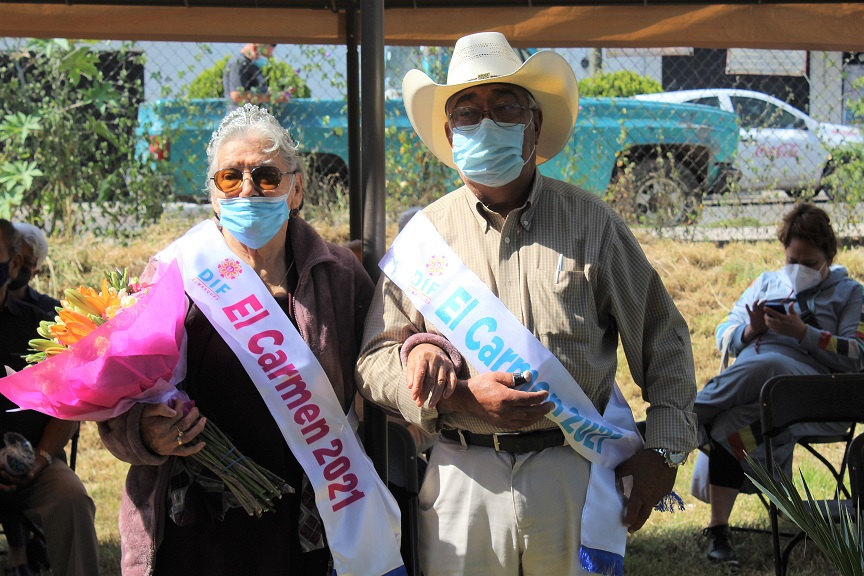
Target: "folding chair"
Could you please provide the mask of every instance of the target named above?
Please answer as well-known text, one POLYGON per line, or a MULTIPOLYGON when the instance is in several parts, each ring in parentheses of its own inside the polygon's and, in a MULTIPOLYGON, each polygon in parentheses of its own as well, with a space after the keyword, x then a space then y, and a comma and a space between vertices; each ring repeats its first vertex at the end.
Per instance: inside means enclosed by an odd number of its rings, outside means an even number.
POLYGON ((859 509, 864 503, 861 499, 864 495, 864 434, 861 434, 853 440, 849 450, 848 471, 850 479, 851 499, 859 509))
POLYGON ((414 437, 400 417, 364 399, 362 403, 362 415, 358 430, 367 453, 375 465, 379 475, 387 480, 387 486, 400 508, 402 537, 400 551, 408 576, 421 576, 419 564, 418 528, 419 510, 419 488, 425 467, 425 461, 418 457, 417 446, 414 437))
MULTIPOLYGON (((773 470, 774 439, 791 425, 806 422, 864 422, 864 374, 854 374, 804 375, 788 375, 771 378, 762 388, 760 397, 762 429, 766 451, 766 461, 773 470)), ((806 536, 798 533, 781 553, 777 507, 771 502, 769 509, 776 576, 784 576, 791 549, 806 536)), ((860 461, 856 461, 856 474, 860 469, 860 461)), ((851 446, 847 446, 847 452, 851 452, 851 446)))
POLYGON ((419 494, 420 477, 418 456, 414 438, 405 426, 397 422, 387 421, 389 472, 387 485, 400 507, 402 534, 401 554, 409 576, 420 576, 418 540, 419 494))
MULTIPOLYGON (((805 449, 824 465, 832 475, 836 483, 837 497, 844 496, 849 499, 850 493, 844 483, 844 475, 847 465, 847 457, 849 448, 855 433, 855 422, 851 422, 849 427, 843 433, 814 435, 809 435, 798 438, 795 443, 805 449), (835 467, 817 448, 820 445, 842 443, 845 447, 839 468, 835 467)), ((718 373, 726 369, 733 359, 729 350, 731 335, 730 331, 722 346, 718 373)), ((731 529, 746 532, 761 532, 760 529, 735 527, 731 529)), ((762 494, 758 494, 764 505, 768 509, 768 501, 762 494)), ((814 379, 824 377, 817 374, 814 379)))

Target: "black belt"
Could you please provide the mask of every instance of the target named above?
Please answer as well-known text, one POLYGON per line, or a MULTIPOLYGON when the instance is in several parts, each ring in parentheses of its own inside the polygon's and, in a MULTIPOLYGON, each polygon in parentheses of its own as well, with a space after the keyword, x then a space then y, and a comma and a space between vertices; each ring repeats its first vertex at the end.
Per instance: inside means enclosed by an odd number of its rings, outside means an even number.
POLYGON ((533 432, 513 433, 477 434, 462 430, 455 430, 449 429, 441 431, 441 435, 451 440, 469 445, 492 448, 499 452, 522 453, 537 451, 556 446, 562 446, 566 444, 564 435, 560 428, 537 431, 533 432))

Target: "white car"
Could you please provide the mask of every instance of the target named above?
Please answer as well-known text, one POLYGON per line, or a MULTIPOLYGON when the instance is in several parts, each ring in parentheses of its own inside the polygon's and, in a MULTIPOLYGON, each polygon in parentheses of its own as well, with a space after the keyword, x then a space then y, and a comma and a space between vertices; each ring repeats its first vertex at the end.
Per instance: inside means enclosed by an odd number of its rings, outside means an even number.
POLYGON ((738 146, 737 165, 741 175, 739 186, 742 191, 781 189, 794 196, 805 190, 817 190, 821 188, 822 178, 832 171, 832 151, 845 146, 864 144, 864 132, 854 127, 817 121, 801 111, 778 99, 763 93, 737 89, 701 89, 638 95, 635 99, 706 105, 735 113, 740 126, 740 138, 738 146))

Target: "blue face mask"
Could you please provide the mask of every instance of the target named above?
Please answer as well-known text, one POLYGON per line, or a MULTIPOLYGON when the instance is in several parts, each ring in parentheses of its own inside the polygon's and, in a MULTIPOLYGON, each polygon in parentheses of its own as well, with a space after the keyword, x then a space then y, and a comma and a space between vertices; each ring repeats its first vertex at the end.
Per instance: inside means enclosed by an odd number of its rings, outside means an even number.
POLYGON ((263 68, 268 62, 268 58, 261 56, 259 56, 254 62, 254 63, 259 69, 263 69, 263 68))
POLYGON ((518 177, 526 163, 522 158, 524 135, 527 126, 523 124, 507 127, 501 127, 490 119, 484 118, 477 129, 467 133, 453 130, 453 156, 455 164, 468 180, 491 187, 498 187, 508 184, 518 177))
POLYGON ((278 197, 241 197, 226 199, 217 198, 220 208, 220 224, 225 228, 238 240, 246 246, 256 250, 262 247, 274 237, 290 216, 286 194, 278 197))

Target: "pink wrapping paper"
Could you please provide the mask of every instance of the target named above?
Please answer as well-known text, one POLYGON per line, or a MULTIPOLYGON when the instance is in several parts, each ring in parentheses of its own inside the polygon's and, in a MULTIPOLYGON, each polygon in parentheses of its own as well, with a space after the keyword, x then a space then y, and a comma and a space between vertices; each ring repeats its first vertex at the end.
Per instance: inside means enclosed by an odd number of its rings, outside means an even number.
POLYGON ((64 352, 23 370, 0 379, 0 393, 23 409, 31 409, 65 420, 103 420, 122 414, 137 402, 155 403, 165 401, 176 393, 175 385, 185 377, 185 359, 184 322, 186 311, 186 299, 178 263, 172 262, 158 270, 152 287, 134 306, 125 309, 64 352))

